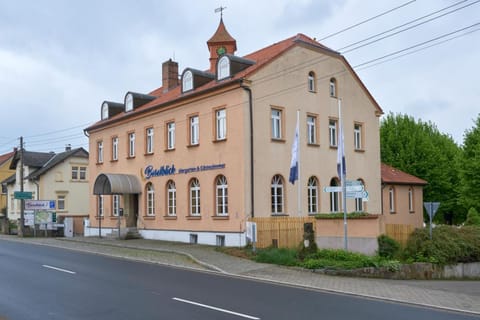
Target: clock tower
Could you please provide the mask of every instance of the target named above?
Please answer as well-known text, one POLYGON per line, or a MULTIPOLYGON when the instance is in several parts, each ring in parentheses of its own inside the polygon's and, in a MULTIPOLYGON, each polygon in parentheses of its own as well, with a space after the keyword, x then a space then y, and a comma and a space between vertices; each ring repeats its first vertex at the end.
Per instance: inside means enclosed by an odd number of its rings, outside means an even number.
POLYGON ((223 18, 221 18, 219 25, 214 35, 207 41, 207 45, 210 53, 210 72, 215 73, 216 64, 219 56, 225 53, 233 55, 237 49, 236 45, 236 41, 228 32, 223 22, 223 18))

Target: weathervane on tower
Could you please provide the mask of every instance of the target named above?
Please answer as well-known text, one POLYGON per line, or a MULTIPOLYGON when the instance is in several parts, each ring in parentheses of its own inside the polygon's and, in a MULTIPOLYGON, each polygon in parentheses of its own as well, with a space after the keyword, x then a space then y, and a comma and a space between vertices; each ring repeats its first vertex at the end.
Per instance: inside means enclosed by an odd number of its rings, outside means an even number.
POLYGON ((221 20, 223 17, 223 11, 227 8, 225 7, 220 6, 220 7, 215 9, 214 12, 216 13, 220 12, 221 14, 221 20))

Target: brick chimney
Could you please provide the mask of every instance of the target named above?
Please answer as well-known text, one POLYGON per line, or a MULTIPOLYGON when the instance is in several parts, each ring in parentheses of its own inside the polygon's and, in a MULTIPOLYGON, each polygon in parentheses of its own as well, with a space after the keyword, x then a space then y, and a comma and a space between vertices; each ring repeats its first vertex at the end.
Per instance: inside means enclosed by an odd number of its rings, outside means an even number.
POLYGON ((163 63, 162 66, 162 81, 163 91, 164 93, 178 86, 179 85, 178 64, 178 63, 169 58, 169 60, 163 63))

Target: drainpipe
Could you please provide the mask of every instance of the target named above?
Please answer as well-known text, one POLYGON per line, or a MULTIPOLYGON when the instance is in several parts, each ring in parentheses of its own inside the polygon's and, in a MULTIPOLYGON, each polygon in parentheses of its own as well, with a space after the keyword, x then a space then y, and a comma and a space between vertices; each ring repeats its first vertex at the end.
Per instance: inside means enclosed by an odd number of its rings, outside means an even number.
POLYGON ((242 82, 241 87, 248 93, 249 103, 249 114, 250 136, 250 189, 251 211, 251 217, 254 218, 254 184, 254 147, 253 124, 253 106, 252 93, 251 89, 242 82))

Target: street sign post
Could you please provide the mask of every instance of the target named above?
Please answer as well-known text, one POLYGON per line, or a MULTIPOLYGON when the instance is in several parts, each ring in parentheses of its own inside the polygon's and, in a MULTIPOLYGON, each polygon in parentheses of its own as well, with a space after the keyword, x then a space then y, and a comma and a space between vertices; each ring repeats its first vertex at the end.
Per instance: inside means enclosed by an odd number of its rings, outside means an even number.
POLYGON ((429 216, 430 226, 429 230, 430 238, 431 240, 432 238, 432 220, 436 213, 440 205, 440 202, 424 202, 424 206, 429 216))
POLYGON ((14 191, 14 199, 25 200, 32 199, 33 195, 32 192, 18 191, 14 191))

